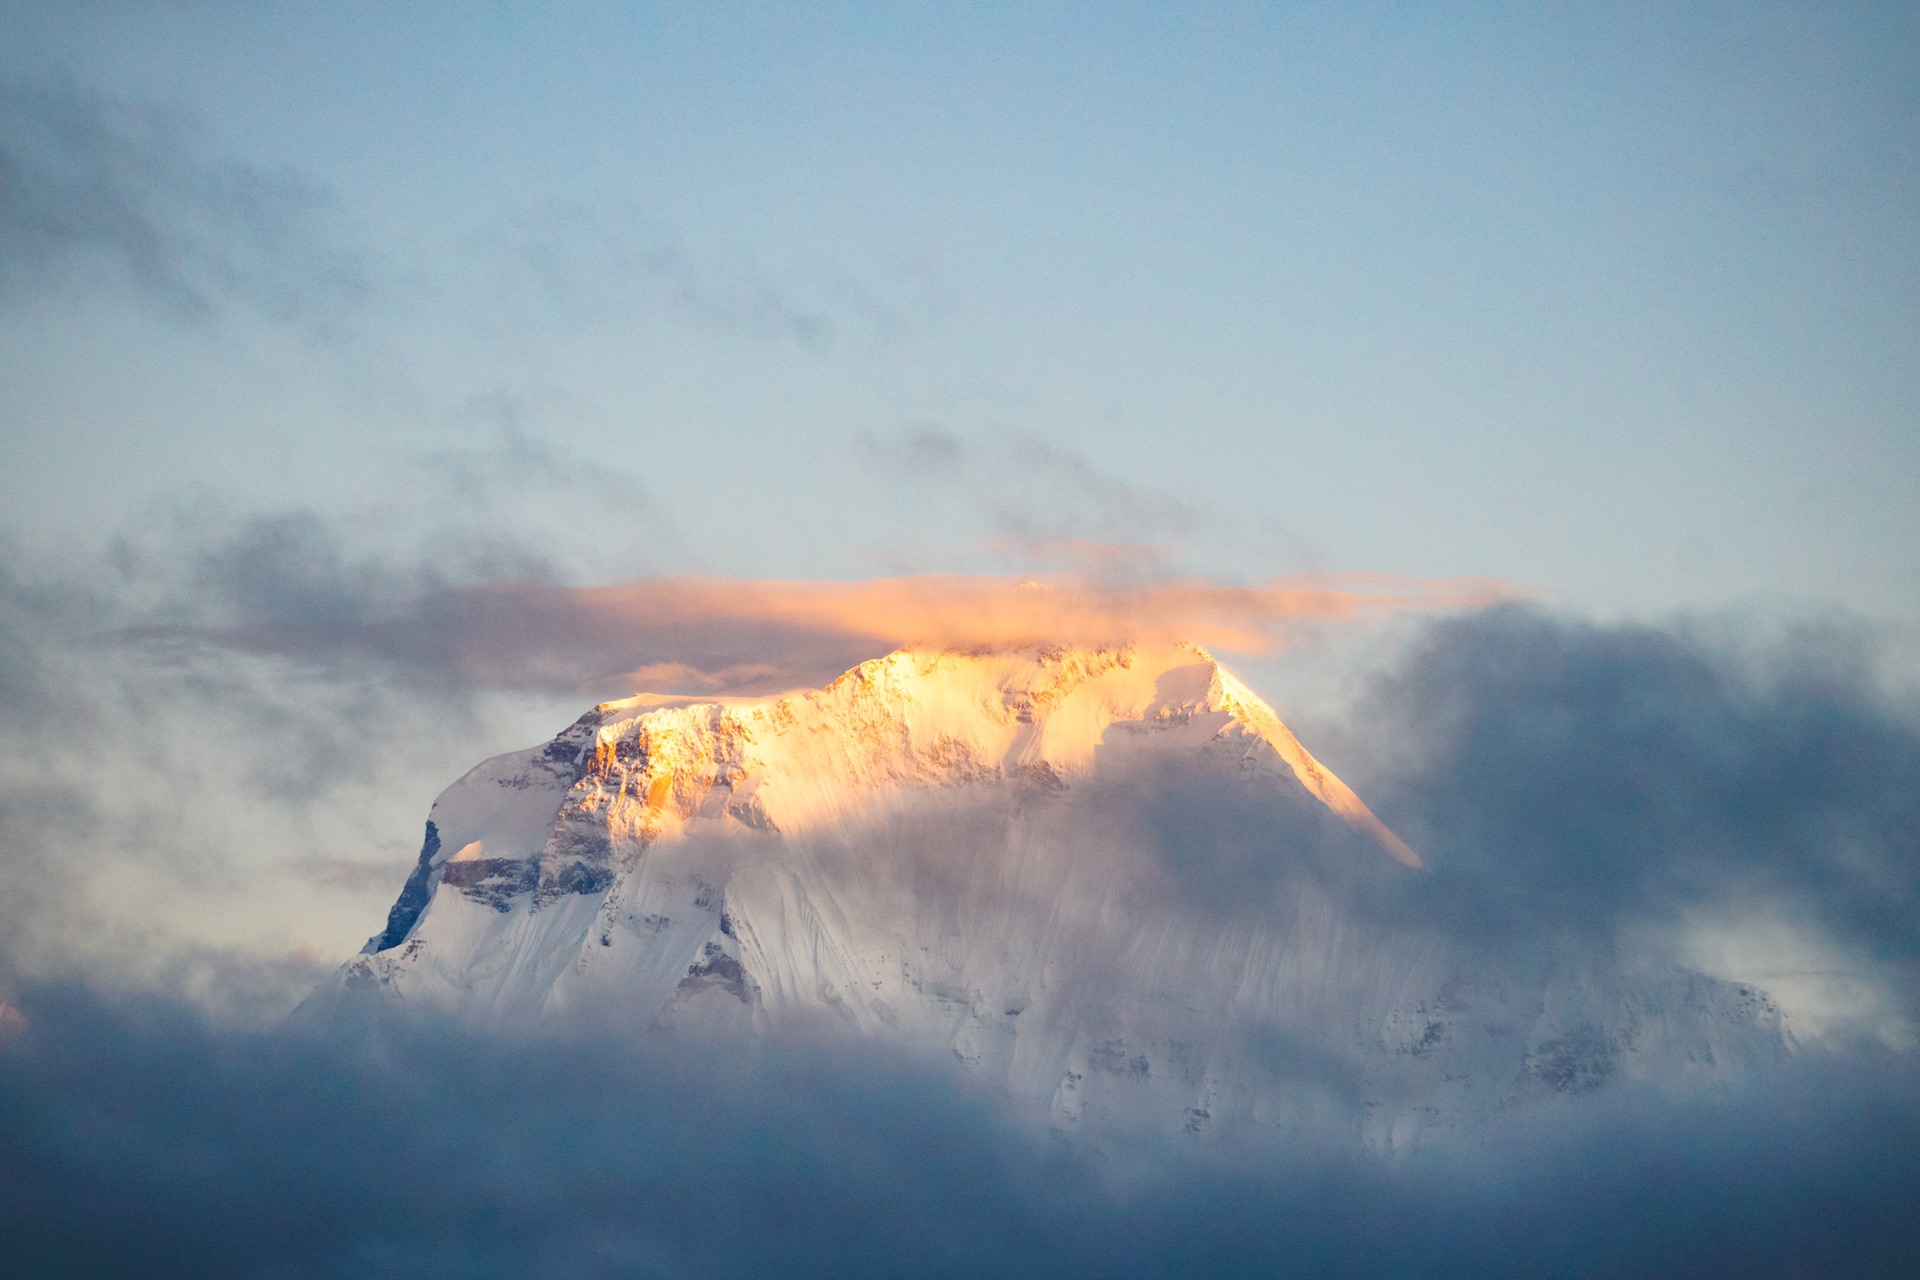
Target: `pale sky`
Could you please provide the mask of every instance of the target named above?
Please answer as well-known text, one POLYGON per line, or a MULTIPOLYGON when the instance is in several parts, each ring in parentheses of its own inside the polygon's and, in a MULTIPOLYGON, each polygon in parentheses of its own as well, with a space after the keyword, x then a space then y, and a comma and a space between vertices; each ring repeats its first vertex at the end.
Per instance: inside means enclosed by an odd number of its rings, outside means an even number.
POLYGON ((1162 565, 1231 582, 1320 569, 1503 579, 1568 609, 1638 617, 1749 604, 1920 618, 1920 19, 1906 6, 1340 8, 1209 6, 534 7, 106 4, 10 7, 1 17, 0 500, 17 539, 79 546, 189 496, 241 512, 310 508, 380 542, 399 518, 507 524, 579 582, 683 571, 847 579, 899 571, 1059 568, 1055 539, 1157 545, 1162 565))

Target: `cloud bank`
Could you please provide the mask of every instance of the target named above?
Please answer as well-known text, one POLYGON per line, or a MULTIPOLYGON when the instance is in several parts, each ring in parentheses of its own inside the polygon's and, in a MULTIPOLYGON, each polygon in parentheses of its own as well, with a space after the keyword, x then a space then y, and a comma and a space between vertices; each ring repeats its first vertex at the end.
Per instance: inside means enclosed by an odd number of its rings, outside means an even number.
POLYGON ((1668 937, 1758 931, 1772 979, 1794 980, 1794 965, 1827 964, 1874 977, 1887 1034, 1909 1043, 1920 1022, 1920 858, 1920 707, 1876 678, 1868 640, 1857 632, 1828 625, 1745 651, 1685 630, 1635 625, 1597 626, 1517 605, 1437 621, 1356 718, 1364 754, 1387 765, 1366 793, 1382 816, 1428 856, 1435 875, 1419 888, 1423 911, 1468 937, 1554 936, 1616 943, 1642 930, 1668 937), (1818 961, 1784 955, 1790 936, 1820 940, 1818 961))
POLYGON ((1693 1106, 1625 1093, 1544 1126, 1505 1131, 1495 1149, 1389 1165, 1271 1141, 1091 1149, 1022 1130, 940 1068, 825 1041, 742 1058, 689 1045, 565 1037, 503 1043, 432 1025, 220 1036, 174 1008, 110 1006, 78 990, 38 989, 24 996, 26 1028, 0 1028, 0 1265, 16 1276, 117 1273, 284 1276, 1212 1275, 1613 1276, 1909 1274, 1920 1254, 1911 1226, 1920 1171, 1920 1115, 1899 1063, 1802 1062, 1760 1090, 1693 1106))

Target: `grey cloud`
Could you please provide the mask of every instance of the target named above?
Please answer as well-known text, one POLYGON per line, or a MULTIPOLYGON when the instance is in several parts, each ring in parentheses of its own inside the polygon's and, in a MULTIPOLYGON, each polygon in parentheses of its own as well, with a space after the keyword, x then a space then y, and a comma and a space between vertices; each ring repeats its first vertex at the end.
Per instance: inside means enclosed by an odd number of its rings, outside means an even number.
POLYGON ((9 540, 0 556, 0 742, 6 750, 6 766, 0 769, 0 929, 16 944, 21 923, 42 916, 66 886, 58 852, 85 839, 85 786, 64 746, 75 737, 99 730, 99 708, 89 700, 71 697, 71 671, 62 660, 75 635, 112 619, 86 593, 31 571, 9 540))
POLYGON ((474 397, 465 407, 464 418, 492 432, 485 446, 435 452, 424 460, 427 467, 441 474, 456 502, 479 500, 496 510, 503 498, 534 493, 547 498, 561 492, 591 509, 644 508, 652 515, 653 501, 639 482, 626 472, 599 459, 570 454, 538 438, 536 424, 551 408, 519 395, 498 391, 474 397))
POLYGON ((629 475, 549 442, 551 407, 499 392, 464 405, 460 416, 476 439, 466 447, 434 451, 412 466, 369 479, 364 509, 326 514, 299 508, 247 513, 206 502, 169 504, 121 529, 107 564, 83 567, 116 616, 93 627, 91 639, 114 640, 155 660, 204 661, 214 654, 258 652, 293 661, 306 672, 368 687, 403 686, 444 699, 463 699, 493 688, 578 695, 586 681, 628 667, 607 666, 599 650, 623 648, 602 625, 574 638, 568 609, 525 607, 526 602, 565 599, 561 584, 595 572, 631 573, 681 553, 684 541, 646 487, 629 475))
MULTIPOLYGON (((1244 586, 1142 571, 1116 575, 1105 561, 1039 585, 1020 577, 917 576, 850 582, 788 582, 685 575, 636 579, 601 587, 568 585, 557 554, 533 550, 558 540, 490 539, 499 520, 462 518, 435 534, 411 558, 346 537, 343 524, 298 511, 204 521, 148 551, 130 541, 123 551, 132 602, 118 638, 152 652, 275 656, 313 673, 343 672, 456 694, 509 691, 584 697, 625 695, 640 683, 659 692, 765 692, 831 679, 856 663, 911 642, 1002 643, 1105 641, 1148 633, 1243 647, 1267 643, 1306 620, 1412 608, 1452 608, 1498 595, 1497 583, 1291 579, 1244 586)), ((504 465, 530 485, 551 470, 570 521, 595 542, 644 546, 645 538, 619 539, 580 506, 589 501, 651 521, 651 506, 638 488, 580 478, 509 430, 506 453, 486 473, 455 469, 456 487, 486 494, 507 486, 493 472, 504 465)))
MULTIPOLYGON (((1313 745, 1428 862, 1429 871, 1408 872, 1318 805, 1202 768, 1112 769, 1076 785, 1077 820, 1103 823, 1114 882, 1153 899, 1156 911, 1195 910, 1225 926, 1242 917, 1282 918, 1304 894, 1394 938, 1427 940, 1469 963, 1520 974, 1546 964, 1611 969, 1636 946, 1683 947, 1698 919, 1763 917, 1789 922, 1886 993, 1910 1019, 1920 1015, 1920 709, 1878 679, 1869 641, 1859 630, 1805 630, 1781 643, 1731 645, 1703 627, 1598 626, 1523 607, 1500 607, 1436 622, 1357 710, 1347 735, 1313 745)), ((888 838, 888 848, 945 849, 937 832, 888 838)))
MULTIPOLYGON (((347 653, 297 663, 200 642, 199 631, 239 620, 326 637, 368 628, 400 605, 500 564, 357 550, 339 523, 301 512, 242 518, 192 506, 129 526, 104 558, 6 546, 0 560, 0 893, 0 927, 9 954, 24 966, 101 966, 139 985, 200 944, 212 924, 232 925, 297 877, 416 825, 415 807, 497 741, 503 748, 539 730, 507 730, 469 681, 347 653), (120 898, 134 885, 145 885, 151 917, 130 919, 120 898)), ((306 877, 312 892, 365 900, 369 914, 403 880, 410 853, 398 849, 384 890, 375 867, 306 877)), ((571 698, 550 716, 556 725, 578 711, 571 698)))
POLYGON ((357 615, 335 607, 337 600, 299 593, 321 607, 313 614, 280 608, 232 609, 227 616, 129 630, 126 638, 278 656, 322 668, 344 662, 410 679, 472 689, 653 691, 768 691, 831 678, 857 662, 908 644, 1100 644, 1155 636, 1246 649, 1273 643, 1306 618, 1358 616, 1402 609, 1457 608, 1501 595, 1499 585, 1476 582, 1278 580, 1244 586, 1169 575, 1118 581, 1089 572, 1039 583, 1018 577, 918 575, 848 582, 759 580, 690 575, 638 579, 607 586, 573 587, 527 579, 456 583, 357 615))
POLYGON ((373 860, 331 857, 316 857, 305 859, 296 865, 295 872, 303 878, 324 886, 353 890, 366 890, 381 893, 391 893, 395 887, 395 868, 414 856, 413 850, 395 842, 387 850, 389 856, 373 860))
MULTIPOLYGON (((101 963, 139 983, 170 962, 168 953, 191 943, 203 904, 252 887, 314 840, 313 824, 377 778, 405 787, 408 774, 397 743, 411 738, 414 752, 442 733, 455 739, 476 721, 464 703, 386 698, 362 679, 305 684, 262 662, 174 647, 132 650, 102 638, 132 620, 127 601, 102 566, 55 566, 15 554, 0 573, 0 753, 0 927, 8 957, 31 968, 101 963), (154 919, 129 919, 109 905, 129 881, 153 885, 154 919), (187 913, 168 920, 167 907, 187 913)), ((457 748, 436 769, 456 769, 457 748)))
POLYGON ((186 551, 188 557, 180 588, 117 631, 121 642, 152 655, 178 653, 183 660, 216 661, 219 654, 248 654, 282 661, 325 680, 462 699, 498 690, 590 698, 596 690, 610 695, 621 673, 644 667, 685 669, 691 676, 740 671, 748 686, 786 687, 811 675, 824 680, 877 653, 873 638, 777 618, 758 620, 735 613, 706 616, 666 602, 658 613, 600 606, 592 596, 555 583, 551 565, 532 553, 518 566, 502 554, 476 565, 349 554, 333 526, 309 511, 247 518, 186 551), (522 568, 520 575, 504 578, 459 571, 522 568))
MULTIPOLYGON (((207 500, 168 503, 128 520, 103 554, 24 545, 0 529, 0 855, 0 949, 28 971, 61 966, 118 975, 128 987, 170 983, 171 966, 221 949, 210 934, 259 931, 261 911, 288 913, 295 942, 327 948, 326 921, 380 913, 404 879, 414 851, 394 845, 385 879, 379 870, 392 836, 415 830, 425 801, 482 756, 536 739, 579 713, 580 665, 511 678, 460 660, 458 618, 421 605, 506 578, 529 590, 594 562, 578 548, 614 542, 627 563, 674 536, 641 484, 543 440, 545 406, 506 400, 473 408, 484 443, 368 479, 364 511, 324 516, 305 510, 242 514, 207 500), (221 628, 303 639, 299 646, 261 651, 208 641, 221 628), (138 884, 144 905, 131 911, 125 897, 138 884), (541 691, 560 691, 548 712, 541 691)), ((247 999, 245 984, 201 983, 211 1004, 247 999)), ((504 629, 503 646, 525 642, 526 619, 504 629)))
MULTIPOLYGON (((1572 623, 1535 610, 1500 608, 1433 625, 1328 756, 1392 826, 1428 859, 1430 875, 1358 878, 1345 826, 1173 775, 1112 782, 1109 810, 1139 813, 1129 829, 1154 834, 1164 867, 1198 904, 1259 904, 1309 883, 1363 910, 1480 943, 1568 937, 1608 946, 1633 925, 1671 926, 1692 909, 1764 905, 1782 909, 1832 940, 1908 972, 1920 965, 1920 716, 1877 686, 1853 645, 1806 640, 1756 661, 1679 630, 1572 623)), ((872 608, 741 604, 742 583, 665 581, 600 592, 574 590, 536 575, 502 582, 480 566, 350 551, 336 528, 313 514, 286 513, 196 527, 181 537, 124 549, 118 579, 89 587, 13 576, 0 640, 0 697, 39 713, 12 718, 22 780, 49 759, 46 787, 18 785, 16 809, 73 784, 65 748, 37 752, 28 744, 120 701, 163 715, 207 716, 251 784, 280 804, 316 805, 343 783, 371 782, 390 759, 375 743, 418 721, 457 735, 493 691, 535 693, 572 703, 627 690, 617 674, 645 668, 647 684, 752 690, 821 681, 890 646, 884 635, 855 626, 872 608)), ((473 760, 450 761, 443 783, 473 760)))
POLYGON ((367 303, 374 289, 372 267, 363 253, 348 250, 332 229, 333 204, 325 192, 303 178, 212 156, 189 125, 175 117, 53 83, 0 82, 0 289, 17 296, 81 274, 105 272, 179 318, 205 323, 235 304, 322 337, 337 337, 367 303))
POLYGON ((968 463, 970 450, 958 435, 943 429, 931 427, 918 427, 899 430, 889 435, 868 437, 866 444, 877 462, 893 469, 912 476, 949 476, 961 472, 968 463))
MULTIPOLYGON (((1828 937, 1903 968, 1920 964, 1920 720, 1876 685, 1846 648, 1808 642, 1770 657, 1774 672, 1683 631, 1570 623, 1535 610, 1504 607, 1437 623, 1359 715, 1346 748, 1363 795, 1431 863, 1431 874, 1356 883, 1345 826, 1174 776, 1114 782, 1111 809, 1141 809, 1135 830, 1160 833, 1162 857, 1186 893, 1227 903, 1258 902, 1309 881, 1366 910, 1467 939, 1573 937, 1608 945, 1636 923, 1668 927, 1693 909, 1770 904, 1796 914, 1828 937)), ((120 632, 145 653, 177 662, 214 682, 227 654, 304 669, 347 723, 406 689, 442 701, 505 689, 587 698, 590 677, 646 668, 662 679, 720 679, 750 690, 829 678, 888 643, 825 614, 716 608, 728 583, 637 585, 603 597, 531 578, 508 582, 457 577, 442 566, 349 556, 317 517, 291 515, 247 521, 195 549, 179 596, 120 632)), ((326 734, 283 748, 288 782, 352 769, 356 734, 326 734)))
MULTIPOLYGON (((839 273, 813 289, 786 278, 739 245, 707 245, 653 224, 636 209, 575 206, 535 209, 479 235, 470 247, 481 276, 419 275, 380 255, 346 219, 332 193, 311 177, 221 155, 188 116, 49 80, 0 80, 0 297, 20 298, 75 283, 108 281, 132 290, 173 318, 205 325, 236 309, 299 328, 313 339, 333 343, 357 335, 374 307, 404 297, 458 308, 460 324, 492 313, 518 338, 536 321, 598 328, 653 316, 708 332, 822 353, 852 328, 883 342, 918 331, 929 308, 924 280, 906 278, 901 289, 839 273)), ((394 356, 373 351, 379 379, 391 378, 394 356)))
POLYGON ((1511 605, 1437 623, 1360 711, 1354 752, 1381 761, 1364 787, 1379 813, 1428 857, 1433 873, 1408 888, 1424 911, 1463 933, 1568 933, 1611 938, 1632 921, 1670 923, 1692 908, 1765 902, 1803 913, 1829 936, 1910 970, 1920 963, 1920 718, 1910 700, 1882 688, 1853 633, 1805 633, 1788 646, 1748 653, 1683 629, 1591 625, 1511 605))
POLYGON ((455 417, 469 439, 463 447, 436 451, 422 459, 420 481, 409 498, 424 513, 421 555, 460 579, 509 578, 550 581, 627 577, 660 564, 687 564, 694 554, 666 508, 639 479, 617 466, 553 442, 593 437, 591 427, 574 405, 558 400, 496 390, 468 400, 455 417))
POLYGON ((106 1003, 82 988, 32 987, 15 994, 26 1021, 0 1031, 0 1262, 10 1274, 385 1275, 1050 1275, 1761 1276, 1910 1274, 1920 1255, 1911 1224, 1920 1177, 1920 1111, 1898 1064, 1804 1061, 1763 1088, 1690 1108, 1631 1092, 1536 1128, 1505 1129, 1490 1148, 1387 1165, 1251 1136, 1235 1143, 1097 1146, 1022 1130, 946 1070, 835 1040, 777 1045, 748 1060, 670 1039, 643 1043, 561 1035, 501 1041, 434 1024, 253 1033, 214 1030, 179 1007, 149 1002, 106 1003))

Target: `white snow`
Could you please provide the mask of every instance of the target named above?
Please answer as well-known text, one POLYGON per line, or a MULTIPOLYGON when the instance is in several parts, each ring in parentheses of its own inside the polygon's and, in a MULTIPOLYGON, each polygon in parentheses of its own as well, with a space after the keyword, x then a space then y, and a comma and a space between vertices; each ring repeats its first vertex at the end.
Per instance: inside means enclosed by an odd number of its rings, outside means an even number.
POLYGON ((541 767, 539 749, 501 755, 481 763, 448 788, 435 801, 428 816, 438 827, 443 858, 450 861, 492 857, 534 856, 541 850, 570 784, 568 774, 541 767))
MULTIPOLYGON (((600 706, 545 747, 490 759, 444 792, 432 810, 442 843, 429 904, 405 940, 342 968, 336 997, 379 991, 400 1002, 515 1023, 587 1009, 595 1017, 743 1035, 818 1018, 954 1057, 1057 1126, 1096 1116, 1206 1133, 1222 1126, 1336 1124, 1376 1147, 1397 1149, 1473 1123, 1520 1098, 1578 1093, 1619 1077, 1723 1079, 1786 1050, 1778 1013, 1758 990, 1679 970, 1459 954, 1433 934, 1384 926, 1322 883, 1266 899, 1175 865, 1184 829, 1160 830, 1135 794, 1169 778, 1216 806, 1252 798, 1283 814, 1332 814, 1352 832, 1353 867, 1374 876, 1421 876, 1419 859, 1290 734, 1274 711, 1197 647, 1168 646, 1108 651, 900 652, 859 666, 826 688, 761 699, 633 698, 600 706)), ((1286 856, 1263 828, 1242 833, 1261 858, 1286 856)))

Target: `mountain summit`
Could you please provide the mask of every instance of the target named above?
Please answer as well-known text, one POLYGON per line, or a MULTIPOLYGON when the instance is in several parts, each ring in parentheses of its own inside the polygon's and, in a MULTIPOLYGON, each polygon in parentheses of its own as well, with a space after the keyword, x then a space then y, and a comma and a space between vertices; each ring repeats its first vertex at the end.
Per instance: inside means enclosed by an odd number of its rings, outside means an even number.
POLYGON ((1399 1147, 1532 1095, 1586 1091, 1617 1075, 1719 1077, 1785 1051, 1780 1017, 1757 991, 1657 966, 1630 973, 1588 956, 1466 956, 1396 908, 1425 876, 1421 859, 1291 735, 1276 713, 1198 646, 952 652, 908 649, 859 665, 823 689, 752 699, 639 696, 597 706, 546 745, 482 762, 434 802, 421 855, 386 923, 320 999, 387 999, 511 1025, 575 1013, 726 1037, 821 1021, 961 1060, 1061 1126, 1095 1115, 1184 1128, 1333 1121, 1375 1146, 1399 1147))

